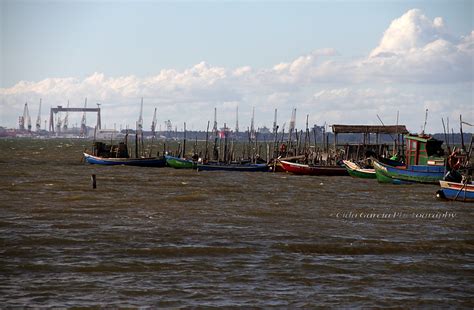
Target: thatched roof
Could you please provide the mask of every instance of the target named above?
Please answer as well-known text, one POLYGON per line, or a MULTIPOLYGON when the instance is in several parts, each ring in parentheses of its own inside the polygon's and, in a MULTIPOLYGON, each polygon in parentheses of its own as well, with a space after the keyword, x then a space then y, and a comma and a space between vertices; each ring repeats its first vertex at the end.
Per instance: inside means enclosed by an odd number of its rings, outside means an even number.
POLYGON ((385 126, 379 125, 331 125, 332 129, 335 134, 342 133, 368 133, 391 134, 407 134, 408 132, 405 125, 389 125, 385 126))

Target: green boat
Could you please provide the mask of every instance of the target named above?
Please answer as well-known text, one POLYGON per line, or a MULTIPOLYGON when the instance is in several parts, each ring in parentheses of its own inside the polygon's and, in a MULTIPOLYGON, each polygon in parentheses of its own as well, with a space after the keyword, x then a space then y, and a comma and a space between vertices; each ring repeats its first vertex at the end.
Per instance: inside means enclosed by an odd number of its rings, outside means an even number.
POLYGON ((191 160, 184 159, 176 157, 166 155, 165 157, 166 159, 166 164, 171 167, 178 169, 195 169, 197 165, 196 163, 191 160))
POLYGON ((384 163, 378 160, 374 160, 374 166, 377 180, 382 183, 388 183, 401 184, 409 182, 412 183, 429 183, 436 184, 443 179, 445 173, 444 152, 441 146, 443 142, 426 135, 417 136, 409 135, 405 135, 407 147, 406 154, 406 163, 402 165, 392 165, 384 163))
POLYGON ((376 178, 375 169, 368 169, 362 168, 354 162, 346 160, 342 160, 350 176, 358 178, 374 179, 376 178))

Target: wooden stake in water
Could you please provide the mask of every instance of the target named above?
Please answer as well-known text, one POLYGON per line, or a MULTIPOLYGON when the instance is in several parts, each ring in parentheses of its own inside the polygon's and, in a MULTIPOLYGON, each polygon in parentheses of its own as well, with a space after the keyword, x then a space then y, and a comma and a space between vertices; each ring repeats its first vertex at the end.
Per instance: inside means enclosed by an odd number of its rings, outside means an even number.
POLYGON ((92 188, 95 189, 96 189, 97 185, 96 187, 96 175, 94 174, 91 175, 91 180, 92 188))
POLYGON ((184 122, 184 131, 183 146, 183 151, 182 158, 185 158, 186 146, 186 122, 184 122))
POLYGON ((204 162, 207 162, 208 152, 208 137, 209 127, 210 121, 208 121, 207 125, 206 134, 205 149, 204 162))

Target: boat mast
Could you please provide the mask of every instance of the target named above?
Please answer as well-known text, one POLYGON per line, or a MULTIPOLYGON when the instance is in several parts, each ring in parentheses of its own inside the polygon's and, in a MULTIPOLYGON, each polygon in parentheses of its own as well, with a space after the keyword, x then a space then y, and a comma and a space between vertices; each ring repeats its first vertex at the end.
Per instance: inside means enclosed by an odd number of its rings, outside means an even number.
POLYGON ((274 114, 273 129, 273 134, 275 134, 277 130, 277 108, 275 108, 274 114))
POLYGON ((425 130, 427 122, 428 113, 428 109, 426 109, 425 112, 425 118, 423 127, 422 132, 423 135, 425 132, 425 130))

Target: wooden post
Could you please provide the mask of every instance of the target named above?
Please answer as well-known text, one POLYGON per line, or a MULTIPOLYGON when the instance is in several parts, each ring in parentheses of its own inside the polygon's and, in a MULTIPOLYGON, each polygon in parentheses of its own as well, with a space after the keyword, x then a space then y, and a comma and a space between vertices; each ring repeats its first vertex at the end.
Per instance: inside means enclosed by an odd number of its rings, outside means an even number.
POLYGON ((272 157, 275 158, 279 157, 278 156, 278 132, 279 126, 277 125, 276 124, 274 134, 273 151, 272 157))
POLYGON ((136 131, 135 138, 135 158, 138 158, 138 134, 136 131))
POLYGON ((186 146, 186 122, 184 122, 184 131, 183 146, 183 154, 182 158, 185 158, 186 146))
POLYGON ((266 163, 268 164, 270 161, 270 155, 269 157, 270 151, 270 146, 267 142, 266 145, 266 163))
POLYGON ((205 149, 204 162, 207 162, 208 150, 208 137, 209 127, 210 121, 208 121, 207 125, 206 134, 205 149))
POLYGON ((258 132, 255 132, 255 143, 254 156, 253 154, 254 159, 254 163, 256 163, 256 157, 258 149, 257 150, 258 132))
POLYGON ((91 175, 91 180, 92 188, 95 189, 96 189, 97 185, 96 187, 96 175, 94 174, 91 175))
POLYGON ((228 157, 227 155, 228 151, 227 142, 228 144, 227 135, 227 130, 226 123, 224 123, 224 150, 223 159, 224 163, 227 163, 227 159, 228 157))
POLYGON ((283 126, 282 132, 282 136, 281 141, 280 143, 277 142, 277 159, 280 156, 286 156, 286 150, 284 155, 280 151, 279 145, 278 144, 281 144, 282 145, 284 141, 285 130, 283 126))

